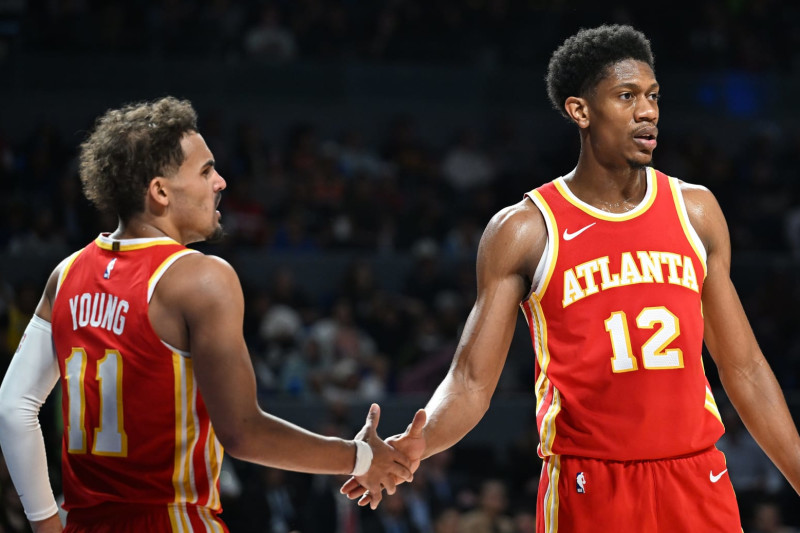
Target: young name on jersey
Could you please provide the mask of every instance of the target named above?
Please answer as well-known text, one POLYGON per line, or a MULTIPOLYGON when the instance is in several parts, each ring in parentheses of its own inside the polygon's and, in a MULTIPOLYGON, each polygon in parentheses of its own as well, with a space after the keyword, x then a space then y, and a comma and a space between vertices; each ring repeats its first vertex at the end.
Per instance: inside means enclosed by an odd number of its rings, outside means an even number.
POLYGON ((129 309, 129 303, 125 300, 111 294, 103 293, 83 293, 69 299, 69 305, 72 317, 73 331, 87 326, 104 328, 118 335, 123 333, 126 315, 129 309))
POLYGON ((562 304, 564 308, 582 299, 606 289, 644 283, 666 283, 680 285, 699 293, 696 273, 692 261, 689 257, 669 252, 647 251, 638 251, 634 253, 626 252, 621 254, 619 272, 611 273, 609 267, 609 257, 605 256, 588 261, 564 271, 563 296, 562 304), (599 283, 594 274, 599 272, 600 276, 599 283), (664 274, 664 265, 666 265, 666 281, 664 274))

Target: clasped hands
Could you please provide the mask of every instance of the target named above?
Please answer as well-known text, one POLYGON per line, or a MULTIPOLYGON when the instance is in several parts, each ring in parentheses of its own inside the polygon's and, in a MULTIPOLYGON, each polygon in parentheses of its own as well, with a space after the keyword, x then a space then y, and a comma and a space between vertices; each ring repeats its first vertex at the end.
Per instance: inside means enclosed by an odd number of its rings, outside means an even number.
POLYGON ((397 485, 413 480, 413 475, 419 467, 426 445, 423 431, 426 421, 426 414, 423 409, 419 409, 404 433, 392 436, 383 441, 377 436, 377 427, 380 416, 380 408, 374 403, 369 411, 365 425, 356 436, 354 440, 363 440, 369 444, 373 452, 373 459, 370 467, 366 474, 352 477, 341 487, 340 492, 352 500, 358 499, 358 506, 370 505, 371 509, 376 509, 380 503, 384 488, 389 495, 395 494, 397 485))

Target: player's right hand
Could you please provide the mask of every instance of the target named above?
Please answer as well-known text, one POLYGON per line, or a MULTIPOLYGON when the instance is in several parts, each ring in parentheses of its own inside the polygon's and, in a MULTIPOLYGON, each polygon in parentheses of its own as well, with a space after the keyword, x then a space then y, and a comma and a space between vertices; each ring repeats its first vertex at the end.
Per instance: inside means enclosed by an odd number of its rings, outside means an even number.
MULTIPOLYGON (((386 444, 392 448, 404 454, 410 462, 408 467, 412 475, 410 479, 399 476, 394 476, 390 479, 388 484, 384 482, 382 487, 386 488, 388 494, 394 494, 397 485, 413 479, 413 474, 419 466, 426 447, 426 441, 423 434, 423 430, 426 423, 426 413, 423 408, 416 413, 412 422, 403 434, 392 436, 386 440, 386 444)), ((358 478, 352 477, 341 487, 340 492, 346 495, 350 500, 358 499, 358 506, 370 505, 373 510, 377 508, 382 498, 381 488, 374 490, 361 482, 363 476, 358 478)), ((367 475, 372 472, 372 467, 367 475)))
POLYGON ((386 489, 388 494, 394 494, 398 482, 413 480, 413 474, 410 468, 412 463, 404 454, 382 441, 377 434, 377 427, 380 417, 380 407, 376 404, 372 404, 368 413, 365 425, 355 438, 369 443, 373 453, 372 463, 367 473, 354 479, 371 494, 376 494, 377 496, 366 500, 362 505, 369 503, 372 509, 376 509, 381 499, 382 488, 386 489))

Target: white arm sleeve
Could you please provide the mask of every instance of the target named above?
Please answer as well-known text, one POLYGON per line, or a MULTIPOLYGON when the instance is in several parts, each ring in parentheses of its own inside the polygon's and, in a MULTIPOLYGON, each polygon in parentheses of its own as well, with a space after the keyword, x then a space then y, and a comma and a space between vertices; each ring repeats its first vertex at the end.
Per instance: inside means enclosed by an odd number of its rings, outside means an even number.
POLYGON ((26 516, 31 521, 43 520, 55 514, 58 510, 49 481, 44 441, 38 417, 40 409, 59 378, 59 368, 52 339, 51 324, 35 315, 29 323, 0 387, 0 442, 10 475, 23 504, 26 516))

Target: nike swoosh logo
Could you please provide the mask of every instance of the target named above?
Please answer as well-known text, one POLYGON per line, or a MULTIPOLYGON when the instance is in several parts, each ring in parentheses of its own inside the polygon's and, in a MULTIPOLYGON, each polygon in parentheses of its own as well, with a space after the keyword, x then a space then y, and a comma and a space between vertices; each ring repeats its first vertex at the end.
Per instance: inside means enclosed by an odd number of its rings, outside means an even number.
POLYGON ((563 234, 563 238, 566 242, 573 239, 588 229, 596 224, 596 222, 588 225, 584 227, 573 233, 569 233, 567 229, 564 230, 563 234))
POLYGON ((712 471, 709 472, 709 478, 712 483, 714 483, 718 482, 723 475, 727 472, 727 469, 724 470, 715 476, 712 471))

